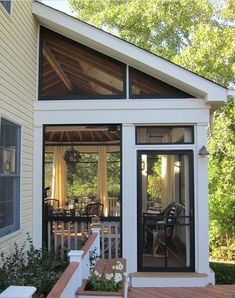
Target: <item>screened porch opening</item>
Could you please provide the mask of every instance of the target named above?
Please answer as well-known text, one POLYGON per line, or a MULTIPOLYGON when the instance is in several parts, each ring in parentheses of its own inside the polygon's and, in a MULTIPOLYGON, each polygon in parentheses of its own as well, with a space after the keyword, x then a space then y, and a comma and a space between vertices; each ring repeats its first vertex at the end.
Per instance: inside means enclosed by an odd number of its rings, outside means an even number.
POLYGON ((138 201, 139 234, 138 249, 139 271, 189 271, 193 270, 194 258, 194 248, 193 241, 194 237, 193 216, 192 156, 191 151, 157 151, 153 152, 149 151, 141 153, 139 151, 138 160, 139 177, 138 190, 139 194, 138 201))
POLYGON ((92 217, 96 216, 100 217, 102 226, 103 247, 107 251, 103 251, 104 256, 110 254, 116 257, 120 255, 120 214, 121 207, 120 184, 121 161, 120 150, 120 125, 72 125, 70 126, 46 126, 44 130, 44 193, 43 197, 44 203, 44 213, 45 223, 44 232, 46 240, 50 249, 59 250, 76 249, 79 245, 90 233, 90 224, 92 217))

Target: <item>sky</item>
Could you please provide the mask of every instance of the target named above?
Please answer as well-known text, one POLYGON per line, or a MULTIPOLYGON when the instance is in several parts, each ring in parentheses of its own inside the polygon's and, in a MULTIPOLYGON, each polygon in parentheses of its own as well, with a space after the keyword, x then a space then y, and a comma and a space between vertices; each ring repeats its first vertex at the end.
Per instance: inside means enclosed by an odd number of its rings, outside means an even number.
POLYGON ((42 0, 43 3, 56 9, 64 12, 68 14, 73 15, 73 14, 70 8, 69 9, 68 1, 66 0, 42 0))

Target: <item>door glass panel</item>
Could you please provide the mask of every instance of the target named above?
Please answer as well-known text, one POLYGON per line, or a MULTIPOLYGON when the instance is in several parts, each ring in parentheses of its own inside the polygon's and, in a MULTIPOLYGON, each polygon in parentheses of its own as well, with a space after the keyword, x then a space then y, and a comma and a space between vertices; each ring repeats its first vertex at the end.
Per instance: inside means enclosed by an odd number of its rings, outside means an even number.
POLYGON ((190 271, 193 267, 193 247, 192 242, 193 238, 192 213, 193 190, 192 187, 192 157, 191 153, 183 151, 179 153, 164 153, 150 152, 139 154, 139 212, 138 216, 139 220, 139 253, 139 271, 190 271))

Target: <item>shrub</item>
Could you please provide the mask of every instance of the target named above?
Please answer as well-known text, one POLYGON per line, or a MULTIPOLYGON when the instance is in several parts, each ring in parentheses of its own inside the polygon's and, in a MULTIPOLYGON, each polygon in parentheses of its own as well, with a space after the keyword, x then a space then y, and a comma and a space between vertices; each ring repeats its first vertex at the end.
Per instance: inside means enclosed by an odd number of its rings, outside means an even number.
POLYGON ((54 254, 49 252, 45 249, 38 250, 34 248, 31 237, 27 233, 27 240, 20 246, 15 242, 13 252, 10 256, 5 257, 3 253, 1 253, 1 262, 2 264, 0 268, 0 292, 4 290, 11 285, 26 286, 24 285, 37 287, 37 291, 35 297, 45 297, 47 295, 62 273, 67 265, 65 261, 63 261, 54 254))

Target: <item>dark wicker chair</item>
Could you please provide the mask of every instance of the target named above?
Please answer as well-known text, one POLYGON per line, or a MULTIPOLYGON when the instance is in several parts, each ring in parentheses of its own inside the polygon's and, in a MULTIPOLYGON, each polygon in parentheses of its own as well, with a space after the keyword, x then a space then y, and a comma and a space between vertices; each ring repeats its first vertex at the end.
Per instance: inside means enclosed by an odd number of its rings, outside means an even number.
POLYGON ((99 217, 103 216, 103 212, 104 206, 102 203, 91 203, 87 205, 85 209, 85 213, 87 216, 88 217, 98 216, 99 217))

